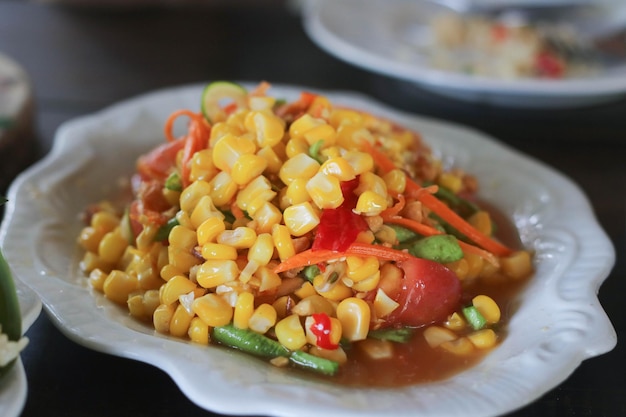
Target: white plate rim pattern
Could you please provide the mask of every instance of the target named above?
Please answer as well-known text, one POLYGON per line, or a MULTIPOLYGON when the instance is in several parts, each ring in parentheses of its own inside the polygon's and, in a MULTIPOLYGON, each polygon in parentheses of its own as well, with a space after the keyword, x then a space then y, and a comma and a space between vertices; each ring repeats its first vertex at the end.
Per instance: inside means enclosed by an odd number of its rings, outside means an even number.
MULTIPOLYGON (((89 289, 77 266, 81 255, 74 242, 81 225, 77 215, 86 205, 116 194, 116 178, 131 173, 137 154, 162 141, 162 127, 168 114, 179 108, 197 109, 202 85, 191 85, 161 90, 129 99, 99 112, 67 122, 58 131, 51 154, 19 176, 10 188, 6 216, 0 231, 0 243, 15 274, 39 295, 52 321, 71 339, 87 348, 149 363, 167 372, 189 399, 205 409, 225 414, 287 416, 317 416, 327 413, 337 416, 381 416, 394 409, 394 415, 455 416, 497 415, 522 407, 565 380, 583 360, 611 351, 616 343, 616 333, 597 299, 597 291, 615 263, 614 247, 597 222, 587 199, 575 184, 556 171, 501 144, 478 131, 397 111, 356 93, 324 91, 334 102, 369 111, 418 130, 444 161, 473 169, 483 184, 485 198, 499 198, 500 208, 515 222, 526 242, 537 250, 537 275, 523 293, 524 298, 510 324, 511 334, 477 366, 450 379, 434 383, 391 390, 340 387, 297 376, 236 352, 210 347, 202 347, 160 335, 129 318, 123 310, 89 289), (523 204, 515 199, 524 196, 523 204)), ((303 87, 273 85, 271 92, 277 96, 294 99, 303 87)))

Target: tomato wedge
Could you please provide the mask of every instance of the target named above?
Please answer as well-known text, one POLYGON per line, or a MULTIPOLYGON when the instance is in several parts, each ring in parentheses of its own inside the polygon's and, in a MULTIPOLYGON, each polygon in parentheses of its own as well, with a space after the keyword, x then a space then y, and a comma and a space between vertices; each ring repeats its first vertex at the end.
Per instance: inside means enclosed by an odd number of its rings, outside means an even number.
POLYGON ((452 271, 440 263, 420 258, 414 258, 397 263, 404 272, 404 277, 396 282, 391 288, 386 288, 387 295, 399 303, 399 307, 386 317, 387 325, 400 325, 418 327, 445 320, 458 306, 461 299, 462 291, 460 280, 452 271))
POLYGON ((143 180, 153 179, 161 181, 165 181, 172 169, 175 165, 178 152, 184 148, 186 140, 182 139, 164 143, 148 153, 139 157, 137 164, 137 169, 140 175, 143 180))

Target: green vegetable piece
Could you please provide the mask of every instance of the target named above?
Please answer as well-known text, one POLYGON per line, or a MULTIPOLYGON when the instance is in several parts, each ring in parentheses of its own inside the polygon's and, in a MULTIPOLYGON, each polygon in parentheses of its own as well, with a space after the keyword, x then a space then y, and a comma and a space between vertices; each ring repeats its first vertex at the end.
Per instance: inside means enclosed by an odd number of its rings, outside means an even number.
POLYGON ((454 236, 442 234, 443 235, 436 235, 423 238, 417 241, 409 248, 409 252, 414 256, 435 261, 441 263, 445 263, 457 261, 463 257, 463 253, 457 240, 454 236))
POLYGON ((314 278, 321 273, 320 268, 316 265, 311 265, 304 268, 303 273, 307 280, 311 282, 313 282, 314 278))
POLYGON ((231 324, 225 326, 215 327, 213 330, 213 338, 217 341, 225 345, 259 357, 267 358, 286 357, 290 357, 290 351, 278 342, 258 333, 245 329, 240 329, 231 324))
POLYGON ((246 104, 247 92, 245 88, 238 84, 226 81, 216 81, 207 85, 202 93, 201 102, 201 109, 206 119, 210 122, 223 118, 225 115, 223 107, 233 103, 239 107, 244 107, 246 104))
POLYGON ((321 148, 324 143, 324 140, 318 140, 310 146, 309 151, 309 155, 314 159, 321 164, 324 162, 319 152, 321 148))
MULTIPOLYGON (((22 329, 21 314, 14 281, 9 267, 1 251, 0 253, 0 322, 2 333, 6 334, 9 340, 16 341, 20 339, 22 329)), ((4 375, 13 365, 15 361, 15 359, 3 367, 0 367, 0 376, 4 375)))
POLYGON ((121 219, 121 232, 122 236, 126 239, 129 244, 134 245, 135 243, 136 237, 134 236, 134 232, 132 228, 131 223, 130 217, 128 208, 126 209, 121 219))
POLYGON ((327 359, 315 356, 311 354, 301 351, 293 351, 289 357, 290 361, 300 367, 305 369, 314 371, 321 374, 331 376, 336 374, 339 368, 339 364, 337 362, 327 359))
POLYGON ((169 235, 171 231, 175 226, 179 225, 179 220, 175 217, 169 219, 168 222, 160 227, 155 235, 154 240, 158 242, 168 239, 169 235))
POLYGON ((179 174, 175 172, 172 172, 168 177, 165 182, 165 188, 169 190, 176 191, 182 191, 183 187, 181 178, 179 174))
POLYGON ((406 343, 411 339, 415 332, 415 328, 405 327, 399 328, 385 328, 381 329, 373 330, 368 333, 368 337, 380 340, 386 340, 394 342, 402 343, 406 343))
POLYGON ((393 224, 386 225, 390 227, 395 231, 397 240, 401 243, 407 242, 417 238, 417 237, 421 236, 413 231, 405 227, 393 224))
POLYGON ((487 322, 483 315, 479 311, 476 307, 472 306, 464 307, 462 311, 467 320, 474 330, 479 330, 485 327, 487 322))

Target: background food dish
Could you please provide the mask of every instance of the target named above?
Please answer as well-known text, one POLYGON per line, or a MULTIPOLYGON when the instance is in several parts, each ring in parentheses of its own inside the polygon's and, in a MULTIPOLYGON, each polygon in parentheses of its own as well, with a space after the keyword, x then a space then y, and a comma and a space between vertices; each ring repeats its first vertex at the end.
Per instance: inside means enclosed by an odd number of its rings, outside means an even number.
MULTIPOLYGON (((362 1, 348 0, 310 0, 304 10, 304 27, 313 41, 326 51, 343 60, 371 71, 418 84, 421 88, 447 96, 467 101, 526 108, 562 108, 593 104, 617 99, 626 92, 626 62, 620 60, 590 76, 563 80, 529 79, 499 79, 438 70, 431 67, 423 55, 415 52, 414 44, 430 36, 427 30, 428 23, 438 14, 454 10, 444 5, 445 1, 422 1, 418 2, 373 0, 362 1)), ((452 5, 460 2, 447 2, 452 5)))
MULTIPOLYGON (((24 369, 21 359, 18 359, 13 367, 0 381, 0 415, 4 417, 15 417, 19 416, 26 400, 28 388, 26 375, 24 369)), ((38 296, 28 287, 19 280, 15 280, 15 282, 22 318, 22 331, 26 332, 36 319, 40 313, 42 306, 38 296)))
MULTIPOLYGON (((89 348, 154 364, 168 373, 191 400, 201 406, 222 413, 286 415, 319 415, 332 409, 334 415, 378 415, 392 404, 397 415, 472 415, 501 414, 526 404, 564 380, 585 359, 611 350, 616 342, 615 334, 595 295, 614 263, 614 250, 593 216, 588 202, 575 185, 553 170, 474 131, 436 121, 395 112, 364 97, 345 93, 327 93, 333 101, 383 115, 420 131, 437 152, 442 153, 448 163, 454 163, 477 175, 483 186, 482 195, 515 221, 525 243, 537 249, 537 274, 524 293, 510 327, 510 337, 475 368, 446 382, 391 391, 343 389, 292 376, 234 352, 194 346, 154 334, 149 328, 130 319, 125 312, 102 297, 93 296, 77 266, 79 251, 73 240, 81 226, 76 216, 88 203, 116 195, 116 180, 132 173, 136 156, 162 140, 162 124, 171 111, 180 108, 198 108, 201 84, 147 94, 62 126, 50 156, 18 178, 11 188, 7 216, 2 226, 3 249, 16 273, 40 295, 52 319, 68 337, 89 348)), ((300 88, 274 86, 273 94, 294 99, 300 88)))

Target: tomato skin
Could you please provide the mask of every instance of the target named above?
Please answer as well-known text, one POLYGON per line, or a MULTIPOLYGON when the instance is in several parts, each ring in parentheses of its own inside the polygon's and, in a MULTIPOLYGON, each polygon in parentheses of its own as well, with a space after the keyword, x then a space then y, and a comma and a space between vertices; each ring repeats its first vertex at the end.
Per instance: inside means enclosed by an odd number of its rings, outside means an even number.
POLYGON ((387 289, 387 295, 399 303, 399 307, 385 318, 388 326, 399 325, 418 327, 445 320, 458 306, 462 295, 461 283, 457 276, 449 269, 440 263, 419 258, 415 258, 397 264, 404 272, 404 277, 395 284, 395 288, 387 289))
POLYGON ((172 142, 166 142, 146 154, 139 157, 137 165, 137 169, 140 175, 143 180, 154 179, 161 181, 165 181, 171 170, 176 164, 176 159, 178 152, 184 148, 185 140, 180 139, 172 142))

